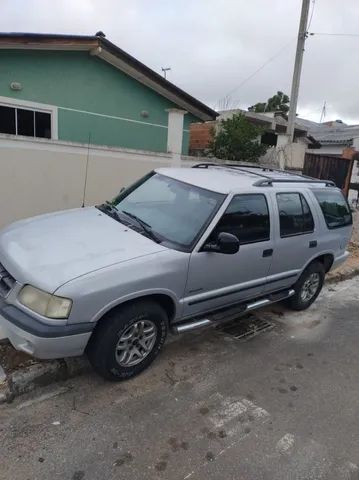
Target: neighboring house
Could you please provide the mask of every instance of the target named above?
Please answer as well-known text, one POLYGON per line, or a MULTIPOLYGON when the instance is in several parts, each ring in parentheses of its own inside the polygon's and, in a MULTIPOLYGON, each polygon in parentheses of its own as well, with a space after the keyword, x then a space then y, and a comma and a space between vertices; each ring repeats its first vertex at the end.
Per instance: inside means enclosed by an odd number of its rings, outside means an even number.
MULTIPOLYGON (((262 128, 264 132, 259 141, 271 147, 278 147, 287 143, 286 129, 287 125, 287 120, 285 115, 272 112, 264 113, 258 113, 246 111, 239 109, 219 111, 219 116, 216 121, 201 123, 193 123, 190 127, 190 154, 195 155, 203 155, 207 150, 212 137, 212 131, 217 128, 221 120, 231 118, 234 114, 241 113, 252 123, 262 128)), ((294 134, 294 143, 298 143, 306 146, 316 144, 315 138, 308 137, 307 128, 296 123, 294 134)))
POLYGON ((317 145, 311 145, 307 147, 315 153, 329 155, 341 156, 345 148, 352 147, 359 151, 359 125, 348 125, 340 120, 331 121, 322 123, 315 122, 297 117, 297 123, 308 130, 309 135, 313 137, 318 143, 317 145))
POLYGON ((136 149, 157 152, 167 152, 179 145, 182 151, 177 153, 188 154, 189 130, 191 122, 208 121, 216 118, 216 112, 176 86, 106 39, 101 31, 93 36, 47 34, 0 33, 0 133, 15 136, 35 137, 72 142, 136 149))
MULTIPOLYGON (((308 134, 316 140, 316 144, 309 145, 308 152, 320 155, 342 157, 344 150, 350 148, 359 152, 359 125, 347 125, 342 120, 338 120, 319 123, 297 117, 297 123, 308 129, 308 134)), ((359 187, 359 165, 357 160, 354 164, 351 177, 351 183, 355 184, 359 187)), ((358 190, 350 190, 349 195, 350 200, 358 199, 358 190)))

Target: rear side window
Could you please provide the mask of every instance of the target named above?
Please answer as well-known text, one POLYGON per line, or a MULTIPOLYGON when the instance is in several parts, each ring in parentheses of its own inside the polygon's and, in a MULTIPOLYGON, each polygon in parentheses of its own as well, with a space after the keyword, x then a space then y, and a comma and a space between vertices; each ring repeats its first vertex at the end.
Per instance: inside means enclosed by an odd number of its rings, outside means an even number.
POLYGON ((259 242, 269 240, 270 236, 270 228, 269 213, 266 199, 263 194, 242 194, 234 197, 231 201, 222 217, 219 221, 215 229, 210 236, 210 240, 215 240, 220 232, 225 232, 233 234, 238 238, 241 244, 259 242))
POLYGON ((277 203, 279 212, 280 226, 280 233, 281 237, 303 234, 313 232, 314 228, 314 221, 308 204, 303 195, 296 193, 279 193, 277 196, 277 203))
POLYGON ((328 187, 328 190, 322 191, 315 191, 313 192, 318 201, 324 216, 327 225, 329 229, 344 227, 352 224, 352 215, 350 209, 346 200, 341 192, 330 190, 328 187))

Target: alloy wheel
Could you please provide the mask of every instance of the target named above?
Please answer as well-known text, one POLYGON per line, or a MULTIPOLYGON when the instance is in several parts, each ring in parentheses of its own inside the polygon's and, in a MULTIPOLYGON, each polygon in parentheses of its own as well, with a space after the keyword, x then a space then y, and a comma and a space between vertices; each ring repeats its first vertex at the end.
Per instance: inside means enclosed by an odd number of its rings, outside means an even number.
POLYGON ((157 326, 151 321, 147 319, 137 321, 128 327, 121 335, 118 342, 117 342, 115 354, 117 363, 121 366, 127 367, 131 367, 140 363, 149 355, 153 348, 157 337, 157 326))
POLYGON ((301 299, 303 302, 307 302, 311 300, 315 295, 317 292, 320 282, 320 275, 317 273, 311 273, 307 279, 305 281, 302 286, 300 294, 301 299))

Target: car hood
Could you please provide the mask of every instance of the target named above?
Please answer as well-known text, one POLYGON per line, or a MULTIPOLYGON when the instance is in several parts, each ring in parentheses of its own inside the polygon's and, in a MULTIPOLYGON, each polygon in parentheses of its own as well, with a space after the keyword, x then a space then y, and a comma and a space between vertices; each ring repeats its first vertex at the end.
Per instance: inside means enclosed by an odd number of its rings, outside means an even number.
POLYGON ((106 215, 94 207, 77 209, 38 216, 17 222, 9 226, 0 232, 0 261, 13 277, 21 283, 28 283, 49 292, 53 292, 63 284, 75 278, 110 265, 131 260, 135 258, 160 252, 166 248, 106 215))

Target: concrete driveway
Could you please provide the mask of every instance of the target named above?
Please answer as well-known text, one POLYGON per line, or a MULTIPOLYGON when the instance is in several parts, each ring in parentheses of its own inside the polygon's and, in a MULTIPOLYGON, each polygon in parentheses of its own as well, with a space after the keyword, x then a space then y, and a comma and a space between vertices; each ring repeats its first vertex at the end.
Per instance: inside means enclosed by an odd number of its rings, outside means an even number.
POLYGON ((246 340, 238 340, 229 335, 212 330, 187 335, 170 342, 152 368, 132 381, 120 384, 106 383, 92 373, 41 391, 36 395, 0 408, 0 479, 32 480, 157 479, 316 480, 359 479, 359 281, 358 277, 326 289, 313 307, 305 313, 282 312, 278 309, 260 312, 261 317, 268 316, 275 327, 246 340))

